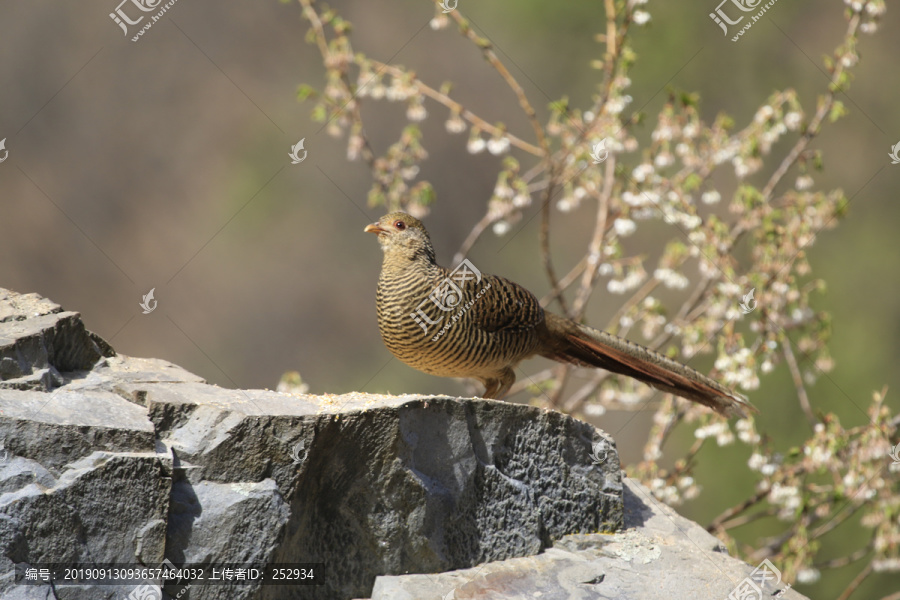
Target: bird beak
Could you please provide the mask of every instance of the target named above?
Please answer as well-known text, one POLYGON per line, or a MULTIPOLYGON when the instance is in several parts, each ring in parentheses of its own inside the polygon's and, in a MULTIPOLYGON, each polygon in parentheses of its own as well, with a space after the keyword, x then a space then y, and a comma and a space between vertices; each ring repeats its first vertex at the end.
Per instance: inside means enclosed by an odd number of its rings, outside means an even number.
POLYGON ((376 222, 366 226, 364 229, 364 232, 379 234, 384 233, 388 233, 389 231, 381 226, 378 222, 376 222))

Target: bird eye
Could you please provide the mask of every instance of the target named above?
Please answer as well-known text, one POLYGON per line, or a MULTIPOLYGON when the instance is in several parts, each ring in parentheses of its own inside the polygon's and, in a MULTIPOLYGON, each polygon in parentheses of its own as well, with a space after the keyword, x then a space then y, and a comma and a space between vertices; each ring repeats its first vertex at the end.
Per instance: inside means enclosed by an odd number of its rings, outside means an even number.
POLYGON ((403 230, 406 228, 406 224, 401 220, 397 220, 394 224, 395 228, 399 230, 403 230))

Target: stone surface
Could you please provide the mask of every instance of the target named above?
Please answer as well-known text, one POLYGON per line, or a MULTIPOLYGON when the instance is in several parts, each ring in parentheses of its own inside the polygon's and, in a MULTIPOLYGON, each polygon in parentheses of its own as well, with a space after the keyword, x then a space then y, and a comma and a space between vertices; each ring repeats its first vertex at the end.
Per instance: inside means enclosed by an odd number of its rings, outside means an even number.
MULTIPOLYGON (((648 599, 693 598, 722 600, 752 568, 726 555, 715 538, 655 500, 637 484, 623 480, 613 440, 587 424, 555 412, 490 400, 355 394, 322 396, 219 388, 166 361, 118 356, 103 340, 87 331, 78 316, 39 296, 0 292, 0 599, 158 600, 152 586, 30 586, 14 584, 12 568, 52 562, 127 563, 152 567, 202 563, 224 565, 316 562, 319 586, 166 586, 164 597, 182 600, 385 599, 648 599)), ((783 598, 803 598, 790 590, 783 598)))
MULTIPOLYGON (((682 517, 670 508, 660 503, 640 484, 626 479, 624 496, 626 508, 625 531, 611 534, 585 534, 564 536, 541 555, 505 560, 455 572, 377 577, 371 600, 592 600, 667 600, 689 598, 707 600, 725 600, 738 584, 753 571, 752 567, 727 555, 718 540, 698 525, 682 517)), ((783 583, 770 580, 760 597, 799 600, 805 598, 783 583)), ((753 595, 739 597, 760 598, 753 595)))
POLYGON ((19 294, 0 288, 0 388, 49 390, 65 383, 59 372, 89 371, 99 358, 115 354, 111 347, 103 340, 85 329, 78 313, 63 311, 60 306, 35 294, 19 294))
MULTIPOLYGON (((117 356, 103 340, 87 331, 78 316, 43 298, 0 290, 0 539, 0 598, 55 598, 48 586, 16 586, 10 578, 12 566, 51 562, 160 564, 164 557, 176 565, 191 562, 325 563, 318 587, 192 586, 180 600, 219 598, 348 598, 369 596, 376 575, 450 570, 539 553, 569 533, 612 532, 623 524, 622 483, 614 442, 591 426, 561 414, 502 402, 441 397, 349 395, 305 396, 259 390, 223 390, 165 361, 117 356)), ((57 587, 58 598, 125 598, 134 587, 57 587)))

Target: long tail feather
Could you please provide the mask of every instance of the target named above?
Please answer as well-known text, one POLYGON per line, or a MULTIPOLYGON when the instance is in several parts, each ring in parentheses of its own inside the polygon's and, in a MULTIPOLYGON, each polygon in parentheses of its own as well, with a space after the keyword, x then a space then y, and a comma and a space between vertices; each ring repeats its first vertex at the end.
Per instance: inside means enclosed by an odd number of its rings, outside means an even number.
POLYGON ((541 354, 548 358, 580 365, 596 367, 637 379, 656 388, 702 404, 726 416, 746 417, 749 412, 758 412, 745 398, 695 370, 652 350, 605 332, 591 328, 551 314, 547 314, 547 324, 551 339, 541 354))

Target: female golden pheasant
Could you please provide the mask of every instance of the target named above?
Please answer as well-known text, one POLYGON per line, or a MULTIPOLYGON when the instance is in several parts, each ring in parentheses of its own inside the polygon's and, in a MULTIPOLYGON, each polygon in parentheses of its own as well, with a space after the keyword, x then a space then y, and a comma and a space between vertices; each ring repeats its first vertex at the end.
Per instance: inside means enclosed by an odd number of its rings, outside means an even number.
POLYGON ((634 378, 656 388, 702 404, 726 416, 746 416, 747 410, 755 410, 745 399, 695 370, 639 345, 543 310, 535 296, 522 287, 501 277, 483 274, 467 260, 452 271, 438 265, 429 235, 419 220, 405 213, 394 212, 365 227, 365 231, 377 234, 384 256, 376 297, 378 325, 385 345, 394 356, 413 368, 438 376, 476 378, 485 385, 484 398, 502 398, 516 380, 515 367, 523 360, 537 355, 582 366, 597 367, 634 378))

